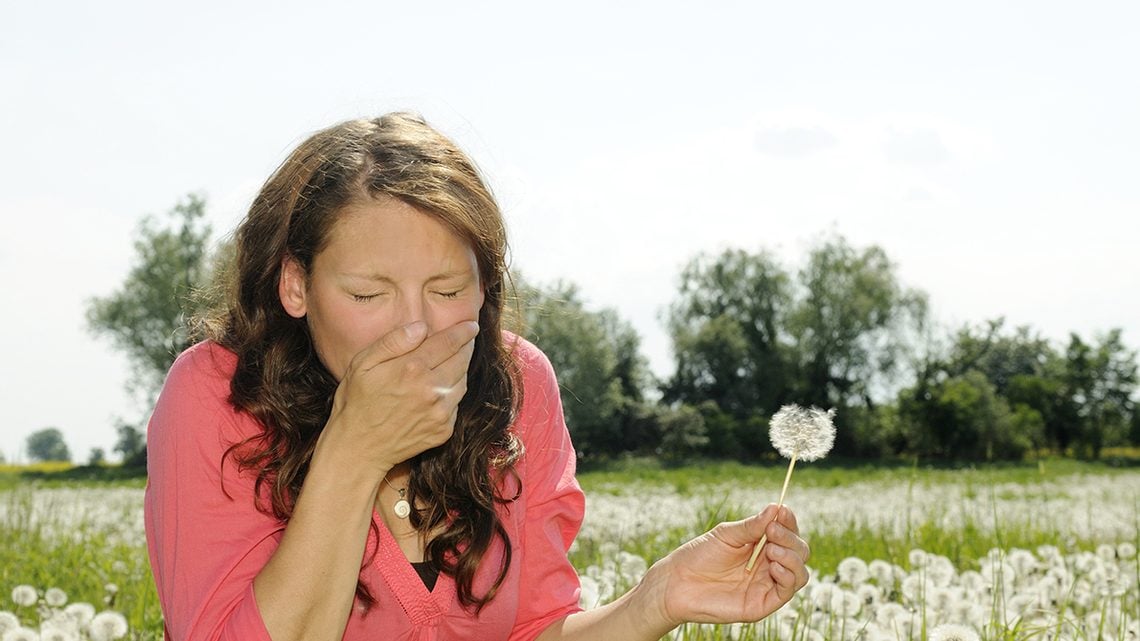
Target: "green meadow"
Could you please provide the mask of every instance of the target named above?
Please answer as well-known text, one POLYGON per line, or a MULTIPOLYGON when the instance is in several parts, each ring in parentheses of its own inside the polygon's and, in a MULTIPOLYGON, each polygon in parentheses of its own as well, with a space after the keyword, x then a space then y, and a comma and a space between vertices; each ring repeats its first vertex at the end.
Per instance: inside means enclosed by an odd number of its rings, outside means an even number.
MULTIPOLYGON (((985 639, 1126 639, 1140 620, 1135 549, 1140 542, 1140 458, 1125 450, 1096 463, 1056 458, 1021 464, 958 467, 925 465, 920 461, 890 465, 832 462, 797 467, 786 502, 798 514, 803 535, 812 545, 812 583, 784 611, 755 626, 685 626, 673 636, 683 639, 872 638, 929 638, 938 625, 959 619, 985 639), (855 585, 844 572, 874 562, 880 576, 863 577, 863 585, 855 585), (963 604, 973 589, 989 599, 988 613, 980 613, 963 604), (933 569, 914 580, 911 573, 934 567, 953 568, 952 577, 944 581, 933 569), (1068 592, 1049 603, 1046 582, 1068 592), (1018 575, 1015 580, 992 573, 995 567, 1018 575), (919 599, 908 593, 908 582, 919 585, 919 599), (1097 628, 1089 628, 1090 613, 1096 613, 1097 628)), ((37 626, 43 614, 42 594, 51 587, 63 590, 70 599, 121 612, 130 624, 128 638, 161 639, 161 614, 147 563, 141 501, 145 480, 114 468, 40 467, 0 467, 0 609, 14 613, 25 626, 37 626), (17 585, 31 585, 41 593, 41 606, 16 606, 7 595, 17 585)), ((671 468, 646 460, 632 460, 580 471, 579 479, 588 496, 587 519, 570 555, 582 578, 585 608, 609 601, 638 579, 644 568, 687 539, 723 520, 741 518, 777 499, 785 466, 710 463, 671 468)))

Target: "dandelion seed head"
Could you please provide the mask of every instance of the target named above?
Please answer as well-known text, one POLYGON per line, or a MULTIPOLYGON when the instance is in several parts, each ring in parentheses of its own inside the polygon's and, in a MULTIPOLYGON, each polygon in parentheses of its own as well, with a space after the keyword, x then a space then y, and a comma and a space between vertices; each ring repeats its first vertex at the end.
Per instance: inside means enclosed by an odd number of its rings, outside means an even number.
POLYGON ((878 588, 869 584, 863 584, 856 587, 856 593, 865 606, 873 607, 878 605, 882 600, 882 596, 878 588))
POLYGON ((44 595, 44 599, 47 605, 53 607, 58 608, 64 606, 67 602, 67 595, 63 590, 57 587, 53 587, 46 590, 44 595))
POLYGON ((808 410, 794 404, 782 406, 772 417, 770 423, 770 438, 773 445, 782 456, 804 461, 813 461, 824 457, 833 446, 835 437, 835 428, 832 420, 835 414, 834 408, 826 411, 813 407, 808 410))
POLYGON ((926 571, 930 579, 936 586, 943 587, 949 586, 957 573, 952 561, 947 557, 940 555, 928 555, 926 571))
POLYGON ((12 601, 18 606, 27 607, 35 605, 38 600, 38 594, 35 588, 30 585, 22 584, 14 587, 11 594, 12 601))
POLYGON ((96 613, 96 609, 92 604, 85 602, 74 602, 65 606, 63 613, 69 617, 80 627, 86 626, 92 620, 96 613))
POLYGON ((891 564, 881 559, 875 559, 870 562, 868 567, 871 577, 881 586, 892 584, 894 580, 894 572, 891 564))
POLYGON ((57 626, 42 626, 40 631, 39 638, 40 641, 79 641, 78 634, 66 628, 57 626))
POLYGON ((108 610, 96 614, 88 625, 89 635, 92 641, 110 641, 124 637, 128 631, 128 624, 124 616, 118 612, 108 610))
POLYGON ((963 625, 947 623, 937 626, 930 631, 929 637, 929 641, 980 641, 980 636, 973 628, 963 625))
POLYGON ((7 611, 0 611, 0 638, 9 630, 15 629, 20 627, 20 622, 18 618, 15 614, 7 611))
POLYGON ((870 572, 867 563, 858 557, 848 557, 839 562, 837 569, 838 578, 840 583, 852 586, 857 586, 863 583, 868 579, 870 572))
POLYGON ((33 629, 25 627, 19 627, 8 630, 3 634, 2 641, 39 641, 40 637, 39 633, 33 629))
POLYGON ((1127 542, 1118 544, 1117 549, 1117 554, 1120 559, 1129 560, 1136 556, 1137 552, 1137 548, 1134 544, 1127 542))

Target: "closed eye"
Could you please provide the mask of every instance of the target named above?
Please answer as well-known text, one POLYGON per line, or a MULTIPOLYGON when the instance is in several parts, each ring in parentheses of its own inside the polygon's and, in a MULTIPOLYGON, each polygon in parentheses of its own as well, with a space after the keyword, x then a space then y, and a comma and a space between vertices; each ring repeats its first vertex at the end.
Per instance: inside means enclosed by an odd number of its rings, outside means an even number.
POLYGON ((365 295, 357 294, 352 294, 353 301, 362 303, 370 301, 380 295, 378 294, 369 294, 365 295))
POLYGON ((457 290, 453 291, 446 291, 448 292, 441 291, 435 293, 440 296, 447 299, 453 299, 457 298, 461 290, 457 290))

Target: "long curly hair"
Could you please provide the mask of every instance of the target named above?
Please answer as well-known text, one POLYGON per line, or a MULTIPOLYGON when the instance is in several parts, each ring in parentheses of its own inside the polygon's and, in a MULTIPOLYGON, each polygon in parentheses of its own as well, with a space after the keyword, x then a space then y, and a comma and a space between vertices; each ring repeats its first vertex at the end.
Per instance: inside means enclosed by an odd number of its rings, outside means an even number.
MULTIPOLYGON (((473 163, 455 144, 415 115, 395 112, 375 119, 347 121, 316 133, 302 143, 267 180, 236 233, 228 290, 223 302, 203 324, 205 335, 237 355, 237 366, 231 382, 231 404, 259 419, 264 432, 228 448, 241 469, 255 471, 258 508, 284 521, 290 518, 322 429, 329 417, 337 382, 317 356, 306 321, 288 316, 279 300, 278 287, 283 259, 293 257, 308 274, 344 207, 384 196, 396 198, 437 219, 472 247, 485 293, 467 383, 468 391, 460 403, 454 432, 449 441, 412 459, 408 495, 411 504, 424 507, 411 513, 410 522, 420 533, 439 532, 426 546, 425 559, 437 570, 455 578, 459 602, 477 612, 495 596, 511 563, 511 546, 494 504, 513 501, 521 490, 514 468, 522 447, 510 428, 521 401, 521 380, 500 331, 507 279, 505 228, 499 208, 473 163), (497 537, 506 550, 496 579, 485 594, 474 594, 473 581, 480 562, 497 537), (514 487, 514 496, 500 496, 505 486, 514 487), (501 483, 509 475, 515 483, 501 483)), ((366 584, 358 580, 357 595, 366 605, 376 603, 366 584)))

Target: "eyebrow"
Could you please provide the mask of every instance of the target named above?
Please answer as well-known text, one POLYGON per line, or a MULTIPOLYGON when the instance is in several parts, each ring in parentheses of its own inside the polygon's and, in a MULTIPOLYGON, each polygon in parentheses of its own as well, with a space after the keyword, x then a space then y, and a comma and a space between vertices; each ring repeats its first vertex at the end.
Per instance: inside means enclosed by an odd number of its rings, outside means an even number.
MULTIPOLYGON (((362 273, 346 272, 341 275, 349 278, 391 284, 396 283, 391 277, 377 273, 362 273)), ((465 277, 470 277, 473 273, 469 270, 452 270, 436 274, 428 278, 427 283, 449 280, 465 277)))

